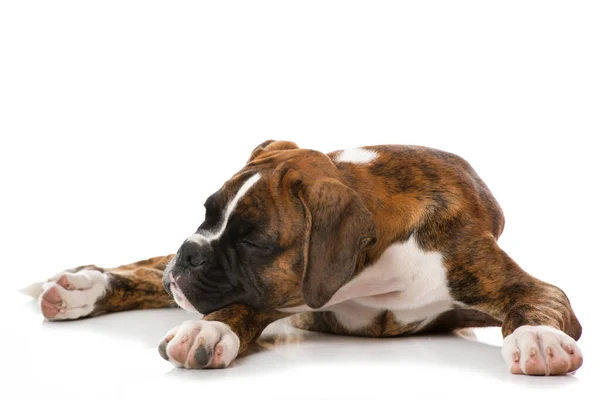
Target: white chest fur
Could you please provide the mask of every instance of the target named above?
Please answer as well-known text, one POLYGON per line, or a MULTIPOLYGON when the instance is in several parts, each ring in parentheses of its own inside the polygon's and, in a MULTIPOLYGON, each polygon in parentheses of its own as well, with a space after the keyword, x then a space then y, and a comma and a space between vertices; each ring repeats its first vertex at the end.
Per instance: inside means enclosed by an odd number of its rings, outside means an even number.
MULTIPOLYGON (((352 330, 368 325, 377 314, 384 310, 392 311, 399 323, 406 323, 427 320, 451 308, 454 302, 447 287, 446 276, 441 253, 423 251, 412 236, 405 242, 391 245, 374 264, 367 267, 354 279, 342 287, 322 309, 335 312, 340 323, 352 330)), ((304 306, 287 309, 284 311, 316 311, 304 306)))

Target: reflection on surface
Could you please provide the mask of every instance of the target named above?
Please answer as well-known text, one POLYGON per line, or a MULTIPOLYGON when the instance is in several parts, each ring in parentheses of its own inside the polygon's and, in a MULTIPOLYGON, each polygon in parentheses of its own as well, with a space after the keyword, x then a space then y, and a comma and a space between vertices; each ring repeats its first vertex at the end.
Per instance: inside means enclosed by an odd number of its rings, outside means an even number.
MULTIPOLYGON (((293 327, 284 319, 270 325, 255 344, 251 345, 248 356, 237 359, 230 368, 224 370, 198 371, 169 368, 166 377, 196 381, 205 379, 218 380, 234 376, 246 377, 291 371, 308 367, 347 368, 354 365, 360 368, 381 368, 386 366, 400 370, 411 369, 432 369, 443 368, 455 371, 462 370, 469 373, 483 374, 494 379, 513 383, 549 387, 577 382, 574 376, 537 379, 509 374, 500 356, 500 347, 478 341, 476 335, 479 331, 464 330, 452 335, 435 335, 394 338, 366 338, 326 334, 301 330, 293 327)), ((42 322, 42 333, 54 333, 95 337, 98 343, 98 334, 110 340, 123 340, 145 348, 154 348, 169 329, 187 320, 198 318, 198 315, 177 309, 131 311, 106 315, 94 318, 64 322, 42 322)), ((500 344, 499 331, 495 327, 493 332, 487 332, 496 338, 493 342, 500 344)), ((27 306, 33 314, 38 314, 36 302, 30 302, 27 306)))

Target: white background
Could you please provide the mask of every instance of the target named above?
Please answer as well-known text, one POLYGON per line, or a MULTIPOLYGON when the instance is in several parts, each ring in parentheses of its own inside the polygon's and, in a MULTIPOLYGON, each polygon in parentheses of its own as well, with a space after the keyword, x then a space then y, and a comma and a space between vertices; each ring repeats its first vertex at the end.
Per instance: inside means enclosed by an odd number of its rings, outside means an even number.
POLYGON ((20 391, 14 398, 360 398, 404 398, 438 392, 438 397, 486 397, 529 396, 587 398, 597 395, 600 358, 598 311, 598 138, 600 124, 600 12, 598 2, 513 1, 333 2, 316 1, 168 2, 119 0, 96 2, 68 1, 5 1, 0 4, 0 237, 3 273, 2 362, 3 392, 20 391), (507 373, 499 354, 501 338, 497 328, 479 332, 482 343, 454 337, 371 340, 309 334, 281 326, 272 327, 255 353, 223 371, 177 371, 157 355, 156 344, 167 329, 193 316, 177 310, 130 312, 70 323, 43 323, 40 313, 14 289, 73 266, 92 263, 107 267, 172 252, 203 221, 202 201, 243 165, 253 147, 269 138, 295 140, 300 146, 326 151, 371 144, 420 144, 454 152, 466 158, 486 181, 506 212, 507 225, 500 243, 528 272, 565 289, 583 326, 584 365, 575 376, 556 378, 515 377, 507 373))

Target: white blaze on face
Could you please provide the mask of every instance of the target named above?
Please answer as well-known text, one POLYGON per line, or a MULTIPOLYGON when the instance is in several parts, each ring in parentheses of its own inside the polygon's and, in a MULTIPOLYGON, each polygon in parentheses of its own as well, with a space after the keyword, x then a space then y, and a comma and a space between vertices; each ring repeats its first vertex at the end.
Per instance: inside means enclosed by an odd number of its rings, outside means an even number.
POLYGON ((355 148, 342 151, 336 158, 336 162, 346 162, 363 164, 370 163, 378 157, 378 153, 372 150, 361 148, 355 148))
POLYGON ((228 204, 217 228, 212 232, 195 233, 186 240, 193 241, 201 245, 204 243, 211 242, 221 237, 225 230, 229 219, 237 204, 244 195, 261 179, 261 173, 256 173, 247 180, 240 188, 232 200, 228 204))
MULTIPOLYGON (((244 195, 259 181, 261 174, 257 172, 247 180, 240 188, 236 194, 226 207, 219 224, 211 233, 207 231, 200 233, 196 233, 186 239, 186 241, 191 241, 196 243, 201 246, 217 239, 224 233, 229 219, 237 204, 244 195)), ((170 261, 165 270, 165 274, 169 277, 170 286, 174 299, 179 306, 184 309, 190 311, 196 311, 194 307, 186 297, 176 281, 182 276, 174 277, 172 271, 176 262, 176 257, 170 261)))

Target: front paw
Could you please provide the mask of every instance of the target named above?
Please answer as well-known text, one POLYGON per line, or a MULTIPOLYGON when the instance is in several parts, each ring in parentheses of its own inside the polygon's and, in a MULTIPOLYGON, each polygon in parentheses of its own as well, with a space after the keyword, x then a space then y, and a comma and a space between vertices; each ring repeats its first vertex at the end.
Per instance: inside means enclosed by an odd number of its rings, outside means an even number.
POLYGON ((168 332, 159 345, 159 353, 166 360, 178 367, 192 369, 215 368, 226 368, 238 355, 240 344, 239 338, 226 324, 216 321, 196 321, 190 320, 168 332))
POLYGON ((582 354, 575 340, 560 330, 547 326, 532 326, 526 325, 518 328, 504 339, 502 350, 502 356, 513 374, 540 375, 563 375, 576 370, 582 365, 583 359, 582 354))
POLYGON ((41 294, 39 298, 40 308, 44 317, 49 320, 70 320, 88 316, 93 313, 98 302, 104 295, 108 288, 108 281, 106 275, 96 270, 82 270, 74 273, 68 272, 62 272, 49 279, 47 282, 40 285, 41 294))

